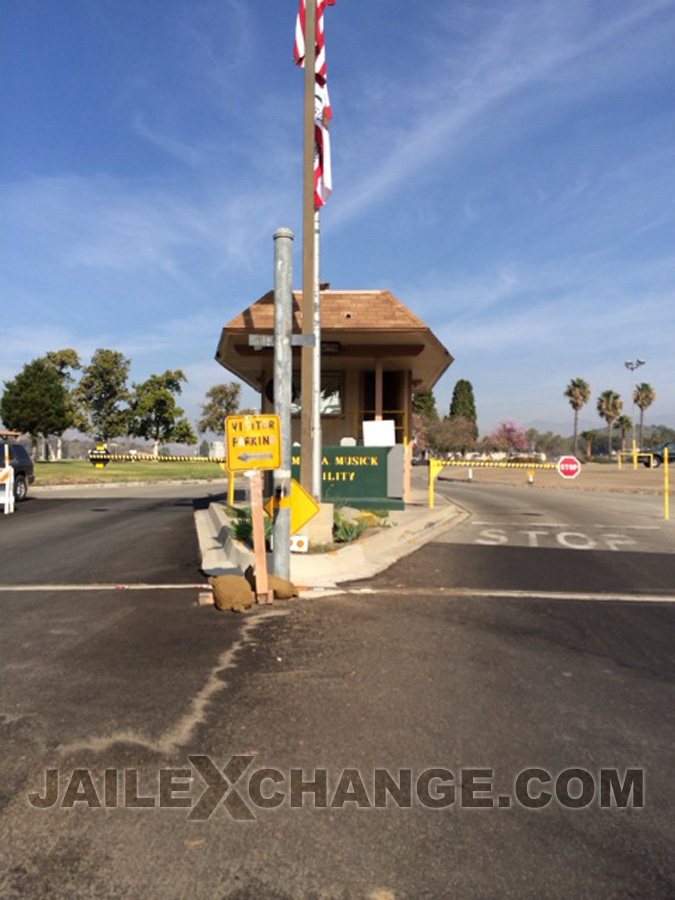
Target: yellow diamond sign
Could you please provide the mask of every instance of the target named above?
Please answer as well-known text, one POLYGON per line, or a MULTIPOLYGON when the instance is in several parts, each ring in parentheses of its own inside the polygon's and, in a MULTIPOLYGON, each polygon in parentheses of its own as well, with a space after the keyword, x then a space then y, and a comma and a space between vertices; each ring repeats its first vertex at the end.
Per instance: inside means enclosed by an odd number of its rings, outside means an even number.
POLYGON ((273 516, 276 508, 284 508, 290 506, 291 512, 291 534, 295 534, 303 528, 319 511, 320 507, 313 498, 302 486, 297 480, 291 479, 291 496, 280 500, 272 496, 263 506, 269 517, 273 516))

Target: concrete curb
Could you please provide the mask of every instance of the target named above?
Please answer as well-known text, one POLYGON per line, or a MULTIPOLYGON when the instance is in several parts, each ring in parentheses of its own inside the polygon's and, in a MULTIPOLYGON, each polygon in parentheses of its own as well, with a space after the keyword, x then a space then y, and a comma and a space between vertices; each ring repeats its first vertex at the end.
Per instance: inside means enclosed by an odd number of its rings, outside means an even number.
MULTIPOLYGON (((293 554, 291 558, 291 580, 299 585, 315 588, 330 588, 344 582, 373 577, 403 557, 415 551, 467 517, 468 513, 453 503, 445 502, 439 509, 429 510, 419 506, 405 511, 405 521, 369 537, 352 543, 339 550, 318 554, 293 554)), ((197 510, 194 514, 202 558, 202 570, 208 575, 240 573, 255 560, 252 551, 231 537, 228 516, 222 504, 213 501, 206 510, 197 510)))
POLYGON ((167 479, 155 481, 129 481, 93 482, 66 484, 37 484, 29 486, 29 493, 33 494, 73 490, 88 490, 100 488, 106 489, 118 488, 166 486, 177 486, 183 484, 222 484, 226 487, 228 482, 227 478, 217 478, 213 479, 179 479, 173 480, 167 479))
POLYGON ((254 553, 243 544, 232 537, 230 531, 230 520, 222 504, 212 501, 207 509, 195 510, 195 522, 202 560, 202 570, 208 575, 242 574, 248 566, 254 564, 254 553))

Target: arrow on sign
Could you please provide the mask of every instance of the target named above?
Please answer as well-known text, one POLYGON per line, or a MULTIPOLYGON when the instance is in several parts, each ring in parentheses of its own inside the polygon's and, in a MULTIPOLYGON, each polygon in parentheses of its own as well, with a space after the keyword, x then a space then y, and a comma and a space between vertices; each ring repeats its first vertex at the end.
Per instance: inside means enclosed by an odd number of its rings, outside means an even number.
POLYGON ((270 453, 265 454, 261 453, 245 453, 238 456, 237 458, 242 461, 247 462, 253 460, 259 460, 274 459, 274 454, 270 453))
POLYGON ((295 534, 303 528, 305 524, 319 512, 320 507, 313 498, 302 486, 297 480, 291 479, 291 496, 280 499, 273 497, 264 504, 264 509, 269 516, 273 516, 275 508, 291 507, 291 535, 295 534))

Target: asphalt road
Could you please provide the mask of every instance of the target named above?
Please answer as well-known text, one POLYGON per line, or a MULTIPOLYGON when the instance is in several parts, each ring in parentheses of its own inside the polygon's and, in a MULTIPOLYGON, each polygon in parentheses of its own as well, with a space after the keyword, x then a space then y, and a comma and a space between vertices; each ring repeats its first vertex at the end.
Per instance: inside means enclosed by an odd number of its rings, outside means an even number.
MULTIPOLYGON (((3 793, 0 893, 3 897, 73 897, 222 898, 226 900, 363 900, 585 898, 596 900, 671 900, 675 895, 675 751, 675 582, 673 530, 659 521, 655 498, 620 499, 592 494, 590 507, 561 493, 452 485, 439 488, 472 509, 473 517, 378 577, 321 600, 295 601, 239 618, 195 605, 192 591, 54 594, 1 592, 0 709, 4 712, 3 793), (159 770, 171 765, 191 772, 191 810, 199 809, 205 785, 194 756, 208 756, 234 783, 208 819, 187 818, 188 808, 160 808, 159 770), (126 770, 127 792, 119 791, 118 807, 62 806, 73 769, 91 769, 91 783, 81 773, 69 796, 104 797, 104 770, 126 770), (621 781, 629 768, 646 787, 642 804, 634 793, 632 808, 602 807, 599 796, 615 768, 621 781), (516 776, 534 767, 552 797, 542 809, 529 808, 516 776), (375 780, 385 781, 384 769, 403 787, 410 769, 411 796, 375 809, 375 780), (45 767, 60 770, 58 801, 47 811, 30 806, 26 793, 43 790, 45 767), (580 769, 588 796, 574 809, 575 786, 563 773, 580 769), (238 779, 230 757, 245 756, 246 772, 238 779), (241 820, 235 789, 253 818, 241 820), (426 789, 424 772, 446 770, 426 789), (154 806, 130 808, 141 794, 154 806), (318 791, 302 793, 315 779, 318 791)), ((189 507, 172 498, 131 501, 120 517, 66 504, 21 519, 55 564, 60 554, 48 548, 59 519, 73 519, 73 534, 84 534, 100 520, 100 545, 114 548, 117 563, 89 561, 92 578, 140 576, 139 559, 157 581, 185 584, 198 576, 189 507)), ((18 584, 24 576, 13 546, 8 572, 18 584)), ((58 569, 63 578, 85 577, 74 560, 58 569)), ((51 579, 49 562, 32 573, 51 579)))

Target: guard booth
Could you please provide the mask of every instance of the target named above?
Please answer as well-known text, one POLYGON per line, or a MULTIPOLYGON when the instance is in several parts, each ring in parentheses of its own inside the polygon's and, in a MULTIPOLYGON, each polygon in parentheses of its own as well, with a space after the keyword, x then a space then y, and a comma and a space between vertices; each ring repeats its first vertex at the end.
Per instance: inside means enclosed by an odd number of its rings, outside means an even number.
MULTIPOLYGON (((362 507, 402 508, 406 494, 412 434, 412 393, 432 389, 454 358, 420 318, 386 290, 340 291, 321 286, 321 414, 323 462, 322 499, 362 507)), ((261 394, 261 414, 274 411, 273 379, 274 353, 272 348, 254 349, 249 343, 250 334, 274 335, 274 294, 271 290, 223 327, 216 355, 218 363, 261 394)), ((294 476, 300 465, 300 348, 293 348, 293 382, 292 431, 294 476)), ((302 332, 301 293, 293 292, 293 333, 302 332)))

